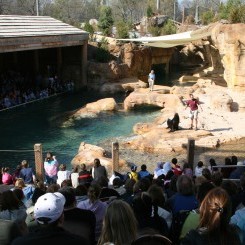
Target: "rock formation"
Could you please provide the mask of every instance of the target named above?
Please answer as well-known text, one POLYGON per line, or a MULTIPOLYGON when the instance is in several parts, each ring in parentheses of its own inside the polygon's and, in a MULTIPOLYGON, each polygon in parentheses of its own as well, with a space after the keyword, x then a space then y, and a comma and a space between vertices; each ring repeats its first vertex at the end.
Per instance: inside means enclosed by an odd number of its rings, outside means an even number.
POLYGON ((241 90, 245 91, 245 68, 244 70, 245 62, 245 24, 224 24, 218 23, 213 29, 211 38, 213 43, 218 50, 221 58, 222 63, 224 67, 224 78, 229 88, 241 91, 241 90))
MULTIPOLYGON (((78 154, 72 159, 71 164, 74 165, 80 165, 83 163, 85 163, 88 168, 89 169, 93 167, 93 162, 95 158, 99 158, 102 165, 105 166, 107 170, 109 175, 113 174, 112 173, 112 161, 111 157, 107 156, 107 155, 106 151, 102 148, 97 146, 85 143, 86 142, 81 142, 78 152, 78 154)), ((127 167, 126 166, 126 161, 119 159, 119 168, 127 167)))

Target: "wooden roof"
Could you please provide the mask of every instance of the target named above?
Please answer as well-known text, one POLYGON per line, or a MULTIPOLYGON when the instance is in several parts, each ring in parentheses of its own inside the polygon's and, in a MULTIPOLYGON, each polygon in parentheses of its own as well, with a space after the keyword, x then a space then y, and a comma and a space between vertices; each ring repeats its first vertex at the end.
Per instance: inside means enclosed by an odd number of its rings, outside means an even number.
POLYGON ((0 52, 9 52, 36 49, 55 47, 61 47, 68 46, 81 45, 88 40, 88 33, 78 28, 72 26, 50 17, 46 16, 31 16, 9 15, 0 15, 0 52))

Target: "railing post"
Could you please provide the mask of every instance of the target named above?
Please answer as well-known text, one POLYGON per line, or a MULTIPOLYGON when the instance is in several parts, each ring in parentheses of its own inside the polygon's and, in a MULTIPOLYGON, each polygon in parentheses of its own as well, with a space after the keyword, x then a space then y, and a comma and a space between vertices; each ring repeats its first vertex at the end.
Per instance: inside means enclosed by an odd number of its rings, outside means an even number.
POLYGON ((42 148, 42 144, 35 144, 34 147, 35 163, 36 175, 36 179, 38 179, 40 181, 44 181, 44 168, 43 163, 42 148))
POLYGON ((118 171, 119 165, 119 143, 117 142, 113 142, 112 145, 112 169, 113 173, 114 171, 118 171))
POLYGON ((191 166, 192 170, 193 168, 194 162, 194 158, 195 144, 195 140, 192 138, 188 138, 187 154, 187 161, 191 166))

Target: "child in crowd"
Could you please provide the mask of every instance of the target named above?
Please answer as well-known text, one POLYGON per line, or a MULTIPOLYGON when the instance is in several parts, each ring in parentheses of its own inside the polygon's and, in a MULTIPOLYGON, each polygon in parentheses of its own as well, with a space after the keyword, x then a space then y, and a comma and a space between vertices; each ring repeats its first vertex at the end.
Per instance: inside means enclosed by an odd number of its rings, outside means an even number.
POLYGON ((60 169, 57 174, 58 179, 57 180, 57 185, 58 183, 61 187, 62 182, 65 180, 66 180, 70 179, 71 173, 71 172, 66 169, 66 165, 65 164, 61 164, 59 168, 60 169))
POLYGON ((204 166, 203 162, 201 161, 199 161, 195 169, 195 175, 196 177, 201 176, 202 176, 202 172, 205 167, 204 166))
POLYGON ((13 178, 11 174, 9 172, 9 168, 7 167, 3 167, 2 170, 2 183, 6 185, 10 185, 13 184, 13 178))
POLYGON ((45 175, 46 181, 48 185, 51 184, 56 183, 57 179, 58 165, 59 165, 57 159, 56 161, 56 157, 50 152, 48 152, 45 159, 44 164, 45 175))
POLYGON ((138 179, 138 173, 136 172, 137 170, 137 166, 136 165, 132 165, 131 167, 131 171, 128 175, 130 179, 134 179, 137 183, 138 179))

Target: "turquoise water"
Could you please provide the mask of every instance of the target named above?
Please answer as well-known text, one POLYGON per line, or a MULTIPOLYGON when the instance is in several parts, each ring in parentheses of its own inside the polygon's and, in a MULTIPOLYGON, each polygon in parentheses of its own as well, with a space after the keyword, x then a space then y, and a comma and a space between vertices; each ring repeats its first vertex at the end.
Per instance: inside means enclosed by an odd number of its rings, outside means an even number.
MULTIPOLYGON (((154 110, 145 110, 129 112, 125 112, 121 111, 117 112, 102 113, 98 118, 89 118, 76 121, 74 126, 67 128, 60 127, 62 121, 66 112, 70 112, 79 108, 88 103, 96 100, 102 98, 101 96, 86 92, 80 92, 71 94, 64 94, 44 100, 15 108, 5 111, 0 111, 0 130, 1 134, 0 141, 0 165, 5 166, 9 166, 13 168, 21 161, 25 159, 29 160, 32 166, 34 163, 34 155, 32 151, 35 143, 42 143, 44 155, 48 151, 52 151, 57 157, 60 163, 70 163, 72 159, 76 154, 80 144, 83 141, 91 144, 98 145, 111 138, 120 137, 126 137, 132 134, 132 128, 138 122, 144 122, 151 121, 157 115, 158 111, 154 110), (14 150, 10 152, 5 152, 2 150, 14 150)), ((123 96, 115 98, 118 103, 123 103, 123 96)))

